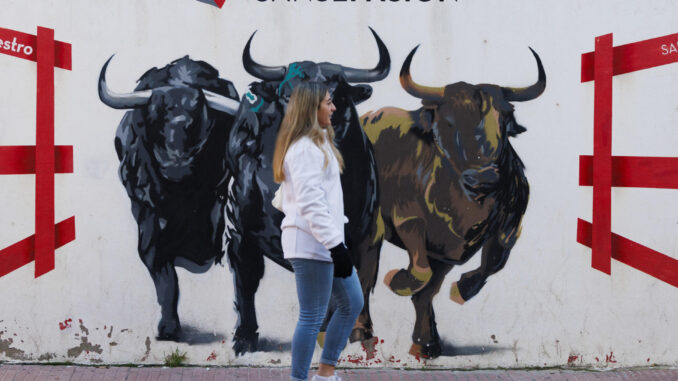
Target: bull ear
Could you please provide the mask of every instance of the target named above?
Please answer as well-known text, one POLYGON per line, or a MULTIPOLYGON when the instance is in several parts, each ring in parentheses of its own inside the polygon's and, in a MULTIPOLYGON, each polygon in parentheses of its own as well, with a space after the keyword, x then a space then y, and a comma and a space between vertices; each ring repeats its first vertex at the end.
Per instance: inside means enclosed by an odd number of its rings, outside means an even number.
POLYGON ((435 119, 435 115, 440 104, 438 101, 423 100, 422 103, 423 107, 420 116, 422 124, 425 126, 425 130, 430 130, 431 126, 435 119))
POLYGON ((506 131, 509 137, 513 137, 517 135, 526 131, 526 128, 516 123, 514 119, 507 124, 507 128, 506 131))

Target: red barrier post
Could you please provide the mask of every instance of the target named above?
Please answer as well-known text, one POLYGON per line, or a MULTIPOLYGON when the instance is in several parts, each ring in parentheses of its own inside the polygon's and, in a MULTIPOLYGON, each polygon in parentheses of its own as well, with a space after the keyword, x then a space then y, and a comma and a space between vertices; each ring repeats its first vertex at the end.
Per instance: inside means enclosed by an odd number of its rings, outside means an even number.
POLYGON ((611 274, 611 188, 612 166, 611 154, 612 108, 613 43, 612 34, 596 37, 595 49, 594 76, 595 80, 594 97, 594 126, 593 185, 593 224, 592 267, 607 274, 611 274))
POLYGON ((54 253, 55 249, 54 174, 55 158, 54 135, 54 63, 55 53, 54 30, 38 26, 37 35, 37 76, 36 141, 35 167, 36 171, 35 192, 35 274, 36 278, 54 269, 55 265, 54 253))

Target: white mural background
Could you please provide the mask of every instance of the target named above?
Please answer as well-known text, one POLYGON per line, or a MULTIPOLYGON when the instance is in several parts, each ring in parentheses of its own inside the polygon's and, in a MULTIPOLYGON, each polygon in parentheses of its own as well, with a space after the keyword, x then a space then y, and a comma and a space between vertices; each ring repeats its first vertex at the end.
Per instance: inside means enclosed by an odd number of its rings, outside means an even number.
MULTIPOLYGON (((56 269, 35 280, 33 263, 0 278, 0 361, 70 361, 78 363, 162 363, 164 356, 178 347, 193 364, 284 366, 290 363, 289 344, 298 312, 293 275, 267 260, 266 272, 256 297, 260 338, 283 346, 282 350, 255 352, 237 358, 230 347, 235 322, 232 276, 227 264, 196 275, 178 268, 181 293, 178 310, 184 326, 209 343, 158 342, 154 338, 160 313, 152 282, 137 253, 137 233, 129 201, 118 178, 113 138, 123 113, 101 104, 96 91, 98 73, 109 55, 116 54, 108 70, 108 83, 115 91, 130 91, 144 71, 186 55, 210 63, 243 94, 254 79, 243 70, 241 56, 245 42, 256 29, 251 55, 260 63, 280 66, 302 59, 333 62, 354 67, 373 67, 379 57, 369 25, 380 35, 392 56, 391 74, 375 84, 372 97, 357 107, 360 114, 386 105, 415 110, 420 102, 401 88, 397 75, 405 57, 414 46, 421 44, 412 64, 412 76, 421 84, 440 86, 459 81, 521 87, 536 81, 537 68, 528 46, 541 56, 547 75, 547 89, 537 100, 515 104, 517 121, 529 130, 511 141, 524 163, 531 190, 521 235, 505 268, 491 278, 479 294, 461 307, 446 298, 451 283, 479 264, 479 256, 451 271, 434 301, 439 332, 444 342, 458 349, 458 354, 425 361, 408 355, 415 315, 408 297, 395 296, 381 281, 387 270, 407 266, 407 253, 387 243, 382 251, 377 287, 370 300, 375 333, 380 338, 375 359, 367 360, 359 342, 346 347, 341 366, 478 367, 560 366, 629 366, 677 364, 675 320, 678 312, 678 289, 613 260, 611 277, 590 268, 591 250, 575 242, 577 217, 591 221, 592 189, 578 186, 578 155, 592 155, 593 127, 593 82, 580 83, 580 55, 594 49, 594 37, 613 32, 615 45, 676 33, 677 3, 670 1, 485 1, 403 2, 361 1, 349 2, 228 0, 222 9, 193 0, 35 1, 4 0, 0 27, 35 34, 37 25, 55 29, 55 39, 73 44, 73 71, 56 69, 55 144, 74 146, 74 174, 56 174, 56 221, 76 217, 76 240, 57 250, 56 269), (58 326, 71 318, 70 328, 58 326)), ((613 78, 613 155, 678 156, 678 102, 678 63, 613 78)), ((678 190, 624 188, 612 191, 612 231, 673 257, 678 257, 678 190)), ((35 145, 35 63, 0 54, 0 145, 35 145)), ((34 175, 0 176, 0 248, 34 233, 34 175)))

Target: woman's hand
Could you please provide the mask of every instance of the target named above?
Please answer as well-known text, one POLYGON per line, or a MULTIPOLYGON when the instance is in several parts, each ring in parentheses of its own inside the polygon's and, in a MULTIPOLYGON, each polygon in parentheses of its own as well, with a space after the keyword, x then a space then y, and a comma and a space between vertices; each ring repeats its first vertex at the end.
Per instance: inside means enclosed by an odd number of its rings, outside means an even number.
POLYGON ((343 242, 329 250, 334 264, 334 276, 337 277, 346 278, 351 275, 353 267, 352 261, 351 261, 348 249, 343 242))

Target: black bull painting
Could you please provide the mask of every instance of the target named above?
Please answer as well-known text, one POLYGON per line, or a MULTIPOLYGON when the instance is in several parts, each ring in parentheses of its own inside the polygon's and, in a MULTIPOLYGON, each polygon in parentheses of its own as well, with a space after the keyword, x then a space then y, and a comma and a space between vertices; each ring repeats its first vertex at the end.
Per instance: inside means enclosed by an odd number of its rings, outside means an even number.
POLYGON ((269 203, 276 189, 271 167, 274 142, 293 87, 301 81, 321 81, 328 85, 337 110, 332 118, 337 144, 347 162, 342 181, 348 223, 346 235, 364 292, 365 306, 351 335, 351 341, 371 339, 373 332, 368 299, 376 284, 380 249, 384 238, 407 251, 410 258, 409 268, 389 271, 383 281, 395 294, 412 297, 416 316, 411 353, 434 358, 442 353, 431 301, 453 265, 463 263, 482 247, 482 267, 463 275, 450 292, 451 299, 462 304, 478 292, 489 276, 502 268, 518 236, 529 193, 521 162, 507 139, 525 130, 514 121, 512 101, 534 100, 545 88, 545 73, 535 52, 540 77, 534 85, 520 89, 460 82, 437 89, 415 84, 408 72, 416 47, 407 58, 400 73, 401 84, 409 94, 422 99, 422 109, 410 111, 387 107, 359 117, 355 106, 371 96, 372 88, 367 83, 385 79, 390 69, 390 54, 377 34, 373 31, 380 59, 373 69, 360 69, 324 62, 301 61, 282 66, 267 66, 256 62, 250 54, 251 36, 243 52, 244 69, 258 79, 238 103, 235 87, 208 64, 185 57, 159 69, 153 68, 142 76, 134 92, 120 95, 109 90, 105 78, 108 61, 102 69, 99 82, 100 99, 110 107, 128 110, 117 129, 115 144, 120 162, 120 177, 131 201, 133 214, 139 228, 138 251, 154 282, 161 311, 157 339, 182 341, 182 332, 177 310, 179 287, 174 266, 181 266, 193 272, 204 272, 226 254, 234 277, 235 306, 238 318, 232 346, 237 354, 258 350, 258 328, 254 297, 264 273, 264 256, 291 271, 291 266, 282 256, 279 225, 283 215, 269 203))

